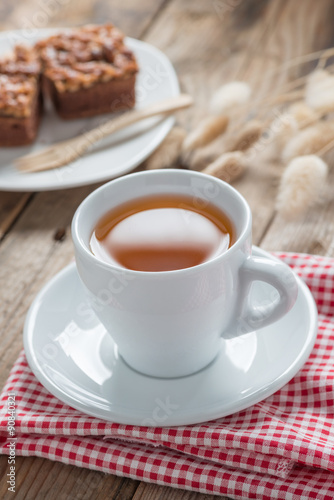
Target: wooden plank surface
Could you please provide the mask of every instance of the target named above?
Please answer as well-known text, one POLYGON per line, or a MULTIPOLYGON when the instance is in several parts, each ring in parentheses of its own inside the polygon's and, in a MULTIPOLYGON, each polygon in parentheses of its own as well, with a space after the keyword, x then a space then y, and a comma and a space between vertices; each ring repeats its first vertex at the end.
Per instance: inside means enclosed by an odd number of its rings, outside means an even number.
MULTIPOLYGON (((281 85, 301 70, 282 70, 272 79, 272 72, 290 58, 334 45, 332 25, 333 2, 329 0, 294 2, 286 0, 257 0, 204 2, 189 0, 145 0, 141 1, 69 0, 65 7, 57 9, 45 22, 45 26, 75 25, 90 22, 111 20, 131 36, 141 38, 163 50, 172 61, 178 73, 182 89, 195 97, 197 106, 179 116, 180 123, 190 129, 207 112, 207 104, 211 94, 222 83, 235 79, 246 79, 254 89, 254 99, 269 92, 279 91, 281 85)), ((70 223, 75 209, 83 198, 97 186, 89 186, 82 188, 34 194, 0 193, 0 319, 0 385, 4 383, 22 345, 22 326, 31 301, 42 286, 74 257, 69 231, 70 223), (61 241, 54 240, 58 229, 65 229, 65 238, 61 241)), ((98 498, 147 500, 211 500, 215 497, 130 480, 35 458, 17 458, 17 499, 81 499, 98 498)), ((311 211, 301 220, 287 224, 275 214, 274 205, 278 174, 277 169, 261 164, 251 169, 235 185, 246 198, 252 208, 254 242, 266 249, 309 252, 334 255, 334 224, 332 216, 334 205, 329 188, 325 202, 311 211)), ((27 20, 33 23, 40 6, 40 0, 10 2, 6 0, 0 5, 1 28, 22 28, 27 20)), ((0 498, 13 498, 6 491, 6 483, 0 480, 0 498)), ((7 457, 0 457, 0 471, 3 478, 7 468, 7 457)))

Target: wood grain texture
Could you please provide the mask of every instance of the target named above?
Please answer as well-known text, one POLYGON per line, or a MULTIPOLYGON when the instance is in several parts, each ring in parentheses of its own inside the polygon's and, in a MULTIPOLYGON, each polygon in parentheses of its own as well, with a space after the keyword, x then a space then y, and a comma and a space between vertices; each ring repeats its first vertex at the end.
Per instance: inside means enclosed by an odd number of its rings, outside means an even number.
POLYGON ((126 33, 135 38, 140 37, 142 39, 146 32, 155 21, 157 17, 163 14, 164 7, 168 4, 168 0, 160 0, 153 2, 150 0, 141 0, 139 3, 138 0, 130 0, 128 1, 120 0, 109 2, 104 1, 106 0, 97 0, 94 9, 94 16, 97 22, 105 22, 105 20, 109 20, 122 29, 126 33))
POLYGON ((330 174, 327 188, 317 206, 311 208, 302 216, 295 220, 287 220, 275 213, 271 224, 261 242, 261 247, 267 250, 272 251, 278 250, 325 255, 332 257, 334 256, 334 220, 333 216, 334 210, 334 200, 332 188, 334 181, 334 170, 330 174))
POLYGON ((15 7, 11 9, 6 17, 1 19, 0 27, 3 29, 20 29, 27 30, 27 33, 36 31, 35 30, 52 26, 66 26, 77 25, 94 21, 94 11, 97 0, 80 0, 80 7, 76 0, 55 0, 51 2, 35 0, 24 1, 20 0, 15 3, 15 7))
MULTIPOLYGON (((34 457, 18 457, 16 463, 16 487, 15 500, 86 500, 98 498, 104 499, 127 500, 132 498, 138 486, 139 482, 111 475, 96 471, 91 471, 73 466, 34 457)), ((0 486, 0 497, 5 500, 13 498, 13 493, 8 492, 5 483, 1 481, 0 486)))
MULTIPOLYGON (((167 487, 144 483, 142 482, 138 487, 134 496, 133 495, 133 500, 216 500, 218 496, 205 494, 198 493, 191 491, 179 490, 167 487)), ((224 500, 224 497, 220 497, 220 498, 224 500)))
MULTIPOLYGON (((234 79, 246 79, 254 89, 254 102, 262 96, 279 90, 282 83, 308 70, 308 66, 286 70, 282 65, 291 58, 332 45, 334 37, 330 20, 334 12, 332 0, 293 2, 286 0, 255 0, 195 2, 191 0, 148 0, 127 2, 100 0, 69 0, 65 8, 54 12, 47 21, 48 25, 69 25, 95 21, 113 20, 131 36, 140 37, 160 48, 170 57, 178 72, 182 89, 195 97, 197 106, 179 116, 179 122, 190 130, 207 112, 207 103, 212 93, 219 85, 234 79), (277 67, 282 69, 273 76, 277 67)), ((26 313, 36 293, 55 273, 72 260, 73 252, 69 229, 74 210, 83 198, 97 186, 37 194, 32 199, 23 194, 0 194, 0 229, 5 236, 0 246, 0 385, 4 383, 22 345, 22 329, 26 313), (65 229, 65 239, 55 242, 54 234, 60 229, 65 229)), ((212 500, 216 497, 134 481, 36 458, 18 458, 16 499, 93 499, 98 498, 148 500, 212 500)), ((326 202, 310 211, 302 220, 287 223, 276 216, 274 208, 279 172, 274 165, 258 164, 251 169, 234 185, 248 200, 253 212, 254 242, 270 250, 291 250, 334 255, 334 223, 332 219, 334 204, 330 190, 326 195, 326 202)), ((40 6, 40 0, 19 1, 15 3, 3 2, 1 27, 20 28, 26 19, 34 20, 40 6)), ((0 457, 0 472, 3 476, 7 469, 7 457, 0 457)), ((6 485, 0 480, 0 498, 5 497, 6 485)))
POLYGON ((10 229, 16 220, 32 198, 32 193, 20 193, 0 192, 0 242, 6 234, 10 229))

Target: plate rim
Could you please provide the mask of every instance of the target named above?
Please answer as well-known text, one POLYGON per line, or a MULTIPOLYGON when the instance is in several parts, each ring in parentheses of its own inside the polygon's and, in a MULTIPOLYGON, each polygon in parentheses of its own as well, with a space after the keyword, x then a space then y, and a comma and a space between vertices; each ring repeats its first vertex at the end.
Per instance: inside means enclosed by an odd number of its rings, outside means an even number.
MULTIPOLYGON (((271 383, 266 382, 262 387, 256 389, 238 402, 234 400, 222 408, 222 404, 218 403, 208 409, 208 405, 204 406, 207 413, 206 418, 194 417, 194 409, 183 410, 179 416, 177 412, 170 415, 164 423, 155 426, 158 427, 168 427, 198 424, 224 417, 243 410, 262 401, 279 390, 295 376, 307 360, 314 346, 317 335, 317 325, 318 313, 314 299, 307 285, 295 274, 298 284, 298 290, 302 292, 308 306, 309 318, 308 322, 309 326, 301 342, 302 347, 293 363, 287 368, 271 383)), ((33 301, 26 316, 23 333, 24 350, 28 364, 38 381, 53 395, 64 403, 85 414, 107 422, 129 425, 143 425, 142 422, 149 417, 131 407, 131 415, 129 415, 129 408, 119 406, 110 408, 107 416, 101 415, 101 409, 96 411, 91 405, 87 410, 86 405, 56 386, 39 367, 40 366, 34 353, 30 348, 31 338, 30 319, 38 310, 44 294, 65 274, 73 272, 76 266, 75 261, 66 266, 50 279, 41 289, 33 301), (125 416, 123 410, 128 411, 125 416)), ((277 257, 253 245, 254 254, 277 260, 277 257)), ((161 379, 163 383, 178 383, 185 376, 173 379, 161 379)), ((206 368, 200 371, 205 373, 206 368)), ((107 410, 102 410, 105 414, 107 410)))
MULTIPOLYGON (((80 175, 78 179, 67 182, 63 180, 54 179, 54 184, 49 180, 41 182, 34 186, 19 185, 15 185, 16 176, 11 182, 3 182, 2 178, 0 165, 0 190, 11 192, 31 192, 54 191, 86 186, 96 183, 102 183, 128 173, 133 170, 144 161, 155 151, 165 138, 175 123, 175 117, 171 115, 160 121, 157 125, 161 127, 150 143, 142 149, 135 159, 131 158, 119 172, 117 169, 116 173, 112 174, 106 172, 92 179, 87 179, 80 182, 80 175)), ((177 74, 174 67, 166 54, 156 47, 151 44, 141 40, 126 36, 125 40, 133 50, 142 48, 153 55, 158 59, 162 60, 164 65, 168 68, 168 73, 173 91, 172 95, 180 95, 180 87, 177 74)), ((65 27, 48 28, 36 29, 36 34, 30 38, 34 40, 41 36, 46 36, 63 30, 70 29, 65 27)), ((20 36, 25 30, 5 30, 0 33, 0 45, 2 40, 15 35, 20 36)))

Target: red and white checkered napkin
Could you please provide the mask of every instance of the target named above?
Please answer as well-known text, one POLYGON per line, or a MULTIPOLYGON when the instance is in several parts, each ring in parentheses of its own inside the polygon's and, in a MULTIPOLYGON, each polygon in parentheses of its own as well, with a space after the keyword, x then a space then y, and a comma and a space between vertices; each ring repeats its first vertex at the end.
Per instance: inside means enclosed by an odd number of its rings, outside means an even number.
POLYGON ((8 455, 10 439, 7 428, 7 407, 8 393, 12 391, 16 393, 16 454, 21 455, 33 455, 137 479, 203 492, 230 496, 235 499, 310 499, 333 500, 334 494, 334 259, 295 254, 279 254, 308 284, 317 303, 319 314, 319 330, 315 346, 309 359, 293 380, 272 396, 248 409, 220 419, 202 424, 172 428, 152 428, 115 424, 87 416, 62 403, 41 386, 30 370, 23 352, 13 368, 0 398, 0 452, 8 455))

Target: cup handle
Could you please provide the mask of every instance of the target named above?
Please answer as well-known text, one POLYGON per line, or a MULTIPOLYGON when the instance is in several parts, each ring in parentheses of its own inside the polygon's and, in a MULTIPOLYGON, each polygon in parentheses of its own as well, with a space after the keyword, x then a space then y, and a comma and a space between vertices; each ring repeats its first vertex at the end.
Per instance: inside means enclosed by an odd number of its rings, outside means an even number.
POLYGON ((296 301, 298 293, 298 285, 293 272, 286 264, 278 261, 273 261, 266 258, 256 257, 251 256, 247 259, 240 269, 240 285, 241 295, 238 299, 237 318, 237 328, 232 330, 226 338, 232 338, 267 326, 281 318, 292 308, 296 301), (279 300, 274 300, 271 294, 265 304, 259 306, 255 306, 249 303, 249 294, 251 285, 255 281, 263 281, 273 286, 279 293, 279 300))

